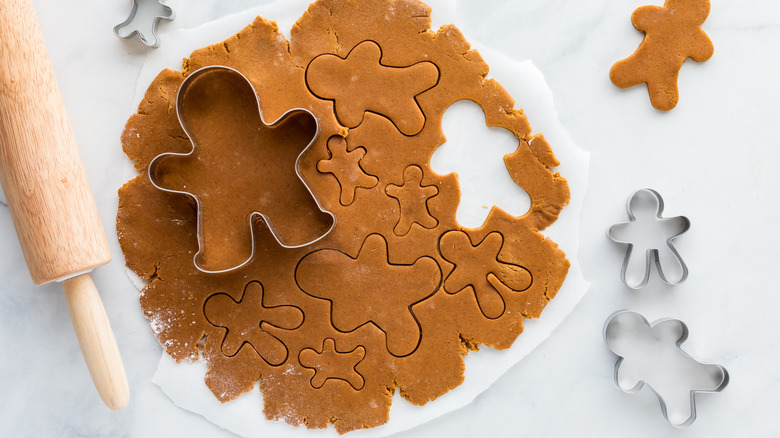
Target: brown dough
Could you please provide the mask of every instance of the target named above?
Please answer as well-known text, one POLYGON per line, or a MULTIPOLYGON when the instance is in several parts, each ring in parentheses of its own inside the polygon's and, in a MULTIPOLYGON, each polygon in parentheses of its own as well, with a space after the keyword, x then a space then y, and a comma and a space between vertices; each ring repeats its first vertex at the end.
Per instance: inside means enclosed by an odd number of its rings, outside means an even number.
MULTIPOLYGON (((523 318, 536 318, 560 287, 570 266, 562 251, 538 231, 553 223, 570 196, 566 181, 549 168, 559 165, 543 136, 530 136, 530 125, 507 93, 495 80, 486 80, 487 66, 454 26, 430 31, 430 8, 415 0, 321 0, 313 3, 292 29, 289 44, 272 23, 260 18, 229 40, 194 52, 184 63, 183 73, 165 70, 152 82, 137 112, 128 122, 122 138, 124 150, 142 172, 120 190, 117 229, 128 267, 149 281, 141 294, 141 306, 164 350, 177 360, 206 360, 210 368, 205 381, 216 397, 225 403, 248 391, 259 381, 267 418, 318 429, 333 424, 340 433, 385 424, 394 390, 414 404, 425 404, 463 382, 463 355, 483 344, 505 350, 523 330, 523 318), (311 246, 292 249, 280 247, 262 221, 255 223, 255 258, 240 269, 220 274, 206 274, 195 269, 191 256, 197 251, 196 211, 190 197, 155 189, 144 171, 155 156, 167 152, 188 153, 192 147, 172 110, 182 77, 206 65, 227 65, 245 74, 256 89, 265 119, 274 120, 291 108, 309 108, 322 125, 320 135, 302 157, 299 169, 317 200, 337 218, 333 232, 311 246), (436 175, 429 166, 430 155, 444 140, 440 117, 451 103, 467 98, 482 105, 488 125, 506 128, 518 137, 518 150, 504 158, 509 174, 530 195, 531 207, 525 215, 515 218, 494 206, 482 228, 462 229, 454 218, 460 195, 456 175, 436 175), (395 104, 383 107, 373 100, 391 92, 391 87, 366 96, 319 98, 307 82, 307 68, 316 58, 348 63, 350 52, 367 40, 382 50, 364 66, 366 75, 381 75, 385 69, 433 64, 439 76, 433 85, 426 71, 404 85, 398 105, 417 108, 424 117, 421 127, 415 111, 401 114, 395 104), (360 108, 359 125, 352 127, 340 124, 339 99, 350 109, 360 108)), ((225 209, 240 208, 241 195, 228 192, 225 209)), ((249 179, 243 172, 223 170, 215 178, 249 179)), ((291 169, 280 151, 266 161, 291 169)), ((231 153, 237 145, 224 141, 224 152, 231 153)))
POLYGON ((675 107, 679 99, 677 81, 680 68, 688 57, 700 63, 708 60, 714 53, 713 44, 701 26, 708 16, 710 8, 710 0, 666 0, 663 7, 651 5, 637 8, 632 15, 632 22, 636 29, 645 32, 645 38, 635 52, 629 57, 614 64, 610 71, 610 78, 615 85, 621 88, 626 88, 646 82, 652 106, 663 111, 669 111, 675 107))

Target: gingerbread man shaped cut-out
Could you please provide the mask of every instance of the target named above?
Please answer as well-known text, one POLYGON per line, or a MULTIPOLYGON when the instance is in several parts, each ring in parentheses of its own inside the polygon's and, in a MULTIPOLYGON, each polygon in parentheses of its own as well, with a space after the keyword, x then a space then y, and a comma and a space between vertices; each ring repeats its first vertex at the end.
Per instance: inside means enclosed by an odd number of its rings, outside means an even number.
POLYGON ((420 257, 412 265, 393 264, 389 262, 388 247, 385 238, 375 233, 366 238, 357 256, 353 257, 338 250, 325 249, 316 251, 304 257, 297 266, 295 276, 300 288, 309 295, 330 301, 332 324, 340 332, 351 332, 370 321, 386 333, 387 350, 394 356, 402 357, 413 353, 419 344, 422 331, 411 307, 431 296, 438 290, 441 279, 441 271, 436 261, 430 257, 420 257))
POLYGON ((710 8, 710 0, 666 0, 663 7, 651 5, 641 7, 635 10, 632 16, 632 22, 635 28, 645 33, 645 38, 634 53, 629 57, 614 64, 610 71, 610 79, 617 87, 626 88, 643 83, 647 84, 652 105, 659 110, 666 111, 673 109, 679 100, 677 81, 680 68, 688 57, 700 63, 708 60, 714 53, 713 44, 701 26, 708 16, 710 8))
POLYGON ((428 199, 438 194, 438 189, 434 186, 422 186, 423 174, 422 169, 418 166, 409 166, 404 171, 404 183, 400 186, 391 184, 386 187, 386 191, 387 195, 398 200, 400 211, 400 216, 399 221, 394 229, 394 233, 399 236, 404 236, 410 232, 412 225, 416 223, 424 228, 431 229, 435 228, 439 223, 430 213, 427 206, 428 199))
POLYGON ((442 130, 447 140, 437 147, 430 159, 430 166, 432 171, 441 175, 453 173, 457 174, 460 191, 460 201, 457 207, 456 218, 459 224, 465 228, 477 228, 483 225, 493 207, 499 208, 512 216, 521 217, 531 208, 531 200, 520 180, 515 181, 509 169, 513 167, 508 160, 513 160, 521 149, 522 144, 512 132, 502 127, 489 126, 483 108, 473 101, 464 99, 455 102, 446 109, 442 116, 442 130))
POLYGON ((421 132, 425 123, 425 116, 416 100, 416 96, 435 86, 439 77, 439 70, 432 62, 424 61, 408 66, 388 66, 381 63, 382 51, 379 45, 372 41, 364 41, 353 48, 346 58, 330 54, 321 55, 312 60, 306 71, 307 84, 313 94, 321 98, 334 101, 335 113, 340 123, 349 128, 354 128, 362 123, 364 112, 377 113, 390 119, 401 133, 411 136, 421 132))
POLYGON ((302 350, 299 355, 299 361, 303 367, 313 369, 315 373, 311 380, 312 386, 317 389, 321 388, 328 380, 342 380, 348 383, 353 389, 358 390, 362 389, 364 382, 364 378, 356 371, 355 367, 361 362, 365 355, 365 348, 361 346, 356 347, 350 351, 340 351, 336 348, 335 341, 331 337, 324 340, 321 351, 309 348, 302 350))
POLYGON ((476 245, 472 245, 470 237, 464 231, 449 231, 440 238, 440 251, 443 258, 455 265, 452 272, 448 275, 444 282, 444 287, 447 292, 452 294, 460 292, 470 286, 473 290, 480 309, 487 318, 494 319, 502 316, 506 308, 504 299, 502 295, 511 291, 520 292, 530 288, 532 281, 531 273, 525 267, 499 260, 499 254, 504 242, 503 236, 497 232, 492 232, 476 245))
POLYGON ((365 148, 359 147, 350 151, 348 148, 348 142, 344 137, 338 136, 333 136, 328 139, 327 146, 330 153, 330 158, 326 160, 322 160, 317 163, 317 170, 323 173, 329 173, 333 174, 339 183, 341 192, 339 200, 342 206, 350 206, 354 200, 358 188, 372 188, 377 184, 378 180, 375 176, 366 174, 360 165, 360 160, 365 156, 366 152, 365 148))
POLYGON ((303 322, 303 313, 298 307, 286 305, 267 308, 263 302, 264 290, 263 285, 255 280, 247 284, 240 299, 236 301, 228 294, 220 293, 210 296, 204 303, 204 313, 207 319, 213 326, 226 328, 222 344, 222 353, 230 357, 235 356, 247 343, 261 357, 272 366, 281 365, 287 358, 288 350, 283 342, 270 333, 273 327, 289 330, 297 329, 303 322))

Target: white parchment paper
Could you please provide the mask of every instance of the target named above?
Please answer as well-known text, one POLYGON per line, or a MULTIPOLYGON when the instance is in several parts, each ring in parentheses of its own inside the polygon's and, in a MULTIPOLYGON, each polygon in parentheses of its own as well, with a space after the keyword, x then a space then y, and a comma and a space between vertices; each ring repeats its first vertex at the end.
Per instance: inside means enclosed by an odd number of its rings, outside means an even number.
MULTIPOLYGON (((406 430, 466 405, 495 382, 511 367, 517 363, 550 335, 582 298, 589 286, 582 276, 578 259, 580 213, 587 185, 589 155, 573 143, 558 119, 553 103, 553 96, 540 71, 529 61, 519 62, 480 44, 467 36, 473 47, 478 50, 490 67, 490 76, 502 84, 516 101, 516 107, 523 109, 534 131, 543 133, 562 164, 556 170, 568 180, 571 190, 571 200, 556 223, 544 231, 565 251, 571 264, 567 278, 557 296, 545 309, 540 320, 526 320, 524 332, 509 350, 499 351, 484 347, 465 356, 465 381, 461 386, 422 407, 414 406, 395 395, 387 424, 370 430, 351 432, 350 437, 380 437, 406 430)), ((177 406, 201 415, 218 426, 245 437, 313 437, 338 436, 334 429, 314 430, 293 427, 281 422, 266 421, 262 412, 262 395, 257 388, 234 401, 221 405, 203 382, 207 367, 205 361, 177 363, 163 352, 153 380, 177 406)), ((193 50, 219 42, 231 36, 253 21, 257 15, 276 21, 281 31, 289 37, 289 29, 305 10, 310 0, 282 0, 276 3, 226 17, 192 29, 181 29, 165 34, 163 46, 149 53, 139 76, 136 92, 137 103, 150 83, 163 68, 180 69, 182 58, 188 57, 193 50)), ((452 2, 437 0, 428 2, 433 9, 433 29, 448 23, 458 24, 458 18, 452 2)), ((460 124, 456 117, 450 117, 449 123, 460 124)))

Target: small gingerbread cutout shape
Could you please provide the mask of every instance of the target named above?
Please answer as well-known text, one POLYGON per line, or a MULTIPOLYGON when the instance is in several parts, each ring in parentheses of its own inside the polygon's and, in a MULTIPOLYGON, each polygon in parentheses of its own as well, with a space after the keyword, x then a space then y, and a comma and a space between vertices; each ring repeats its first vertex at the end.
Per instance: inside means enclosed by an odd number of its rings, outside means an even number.
POLYGON ((332 174, 338 180, 341 191, 340 200, 341 205, 348 206, 353 203, 358 188, 370 189, 377 185, 378 180, 375 176, 367 174, 360 165, 360 160, 366 155, 366 149, 362 147, 358 147, 351 150, 348 147, 347 141, 344 137, 338 136, 334 136, 328 139, 327 146, 330 155, 329 159, 318 161, 317 168, 320 172, 332 174))
POLYGON ((688 57, 699 63, 708 60, 714 53, 713 44, 701 26, 708 16, 710 8, 710 0, 666 0, 663 7, 651 5, 637 8, 632 15, 632 23, 635 28, 645 33, 645 38, 632 55, 614 64, 610 71, 610 80, 619 88, 627 88, 646 82, 652 105, 658 110, 669 111, 675 107, 679 99, 677 80, 680 69, 688 57))
POLYGON ((423 184, 423 170, 418 166, 413 165, 406 168, 403 175, 404 181, 402 185, 389 184, 385 190, 387 195, 398 200, 400 217, 394 231, 396 235, 403 236, 408 234, 415 223, 426 229, 434 229, 438 224, 438 220, 430 214, 427 203, 429 199, 437 195, 439 190, 434 186, 423 184))
POLYGON ((312 376, 311 383, 314 388, 319 389, 329 380, 340 380, 346 382, 356 391, 363 388, 365 380, 356 370, 356 366, 362 361, 366 354, 365 347, 359 346, 350 351, 341 351, 336 348, 335 340, 329 337, 323 341, 321 352, 311 348, 303 349, 299 354, 299 361, 304 368, 312 369, 316 373, 312 376))

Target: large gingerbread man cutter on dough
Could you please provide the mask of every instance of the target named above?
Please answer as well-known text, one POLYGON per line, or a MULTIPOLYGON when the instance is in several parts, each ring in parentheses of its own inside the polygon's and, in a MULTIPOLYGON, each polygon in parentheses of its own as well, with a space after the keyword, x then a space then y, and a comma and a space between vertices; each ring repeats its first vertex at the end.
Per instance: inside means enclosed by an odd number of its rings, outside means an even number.
POLYGON ((187 152, 166 152, 154 157, 148 168, 149 181, 157 188, 166 192, 185 195, 194 201, 197 217, 198 252, 192 257, 196 268, 205 273, 222 273, 235 270, 249 263, 255 256, 254 223, 262 220, 280 246, 287 248, 297 248, 312 244, 324 238, 336 225, 335 215, 323 208, 301 175, 300 168, 301 157, 315 141, 320 131, 319 122, 309 110, 301 108, 290 109, 270 124, 264 120, 259 97, 249 79, 237 70, 224 66, 207 66, 186 76, 179 89, 176 100, 176 110, 179 122, 193 147, 187 152), (264 156, 263 151, 283 147, 288 163, 260 161, 246 164, 246 155, 264 156), (236 180, 237 172, 252 172, 251 187, 241 186, 247 179, 236 180), (291 206, 291 191, 306 204, 291 206), (224 136, 227 131, 239 133, 237 138, 224 136), (239 193, 238 198, 220 194, 239 193), (236 150, 225 154, 226 146, 236 150), (242 209, 238 206, 252 206, 242 209))

